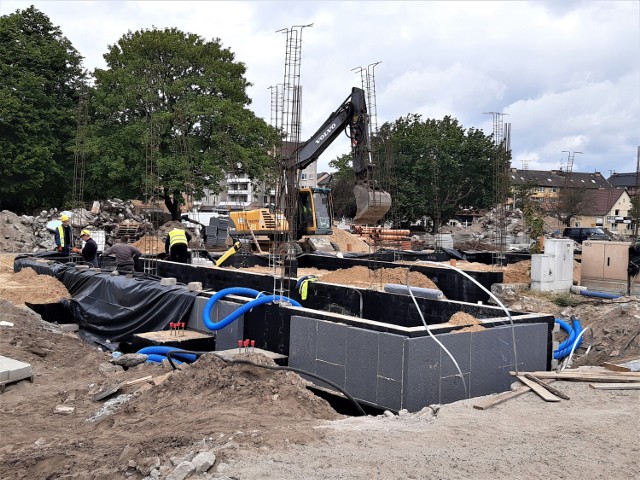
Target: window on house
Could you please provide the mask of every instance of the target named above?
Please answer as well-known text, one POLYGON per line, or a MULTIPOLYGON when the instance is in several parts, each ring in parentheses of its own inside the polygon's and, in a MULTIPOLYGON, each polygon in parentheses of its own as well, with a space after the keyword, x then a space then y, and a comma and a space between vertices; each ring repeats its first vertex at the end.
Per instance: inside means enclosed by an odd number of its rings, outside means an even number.
POLYGON ((620 211, 619 209, 615 209, 614 214, 615 216, 619 216, 621 214, 619 213, 620 211))
POLYGON ((535 191, 539 192, 543 192, 545 191, 545 187, 537 187, 537 190, 535 191))

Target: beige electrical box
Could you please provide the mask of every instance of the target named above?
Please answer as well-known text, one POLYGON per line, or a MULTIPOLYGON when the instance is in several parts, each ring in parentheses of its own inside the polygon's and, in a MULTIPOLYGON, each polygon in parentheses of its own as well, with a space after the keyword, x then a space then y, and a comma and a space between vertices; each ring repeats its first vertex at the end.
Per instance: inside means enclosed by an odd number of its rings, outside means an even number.
POLYGON ((582 245, 582 255, 581 284, 591 290, 624 295, 628 294, 629 285, 627 272, 629 256, 629 247, 632 245, 628 242, 594 241, 584 241, 582 245))

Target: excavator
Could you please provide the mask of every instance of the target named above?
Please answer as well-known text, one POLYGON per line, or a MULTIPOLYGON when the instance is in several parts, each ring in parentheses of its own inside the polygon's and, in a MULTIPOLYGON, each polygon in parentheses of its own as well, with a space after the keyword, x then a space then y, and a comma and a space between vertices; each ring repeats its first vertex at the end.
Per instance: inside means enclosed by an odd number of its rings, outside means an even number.
POLYGON ((269 235, 282 234, 290 231, 297 241, 306 235, 330 235, 332 231, 332 206, 329 188, 309 187, 299 188, 299 173, 316 160, 338 137, 344 131, 348 130, 347 135, 351 140, 353 168, 356 176, 356 184, 353 191, 356 200, 357 212, 353 223, 372 225, 382 218, 391 207, 391 195, 377 186, 373 176, 373 165, 370 158, 370 145, 367 110, 364 91, 354 86, 350 95, 310 138, 282 162, 281 172, 283 176, 281 197, 285 203, 276 209, 262 208, 246 211, 230 212, 229 236, 234 237, 245 235, 269 235))

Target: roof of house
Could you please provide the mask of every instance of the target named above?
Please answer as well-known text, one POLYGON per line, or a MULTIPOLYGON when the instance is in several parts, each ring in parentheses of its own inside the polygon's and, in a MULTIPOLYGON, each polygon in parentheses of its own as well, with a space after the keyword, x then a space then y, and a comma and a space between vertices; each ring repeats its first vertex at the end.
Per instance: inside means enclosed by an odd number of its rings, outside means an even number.
POLYGON ((589 173, 577 172, 571 172, 569 175, 567 171, 558 170, 544 171, 511 169, 509 173, 511 182, 516 185, 532 184, 538 186, 561 187, 567 186, 582 187, 590 189, 607 188, 611 187, 607 180, 598 172, 589 173))
POLYGON ((608 214, 622 195, 629 195, 624 191, 613 189, 602 189, 598 190, 586 190, 583 198, 579 205, 580 209, 580 215, 599 216, 608 214))
POLYGON ((638 174, 635 172, 631 172, 629 173, 614 173, 608 178, 608 182, 613 186, 617 188, 623 188, 636 187, 638 184, 638 174))

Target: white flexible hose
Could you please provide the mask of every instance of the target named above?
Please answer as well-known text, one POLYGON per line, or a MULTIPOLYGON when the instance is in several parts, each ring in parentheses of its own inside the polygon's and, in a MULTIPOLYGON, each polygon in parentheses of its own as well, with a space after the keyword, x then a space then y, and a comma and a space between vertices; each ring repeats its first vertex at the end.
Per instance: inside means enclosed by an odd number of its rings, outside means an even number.
POLYGON ((509 311, 497 297, 476 280, 463 271, 450 265, 431 261, 420 261, 420 263, 425 263, 440 267, 446 267, 459 273, 475 284, 492 298, 505 312, 509 320, 511 326, 514 358, 514 369, 516 373, 518 373, 517 350, 516 346, 515 329, 512 317, 509 311))

